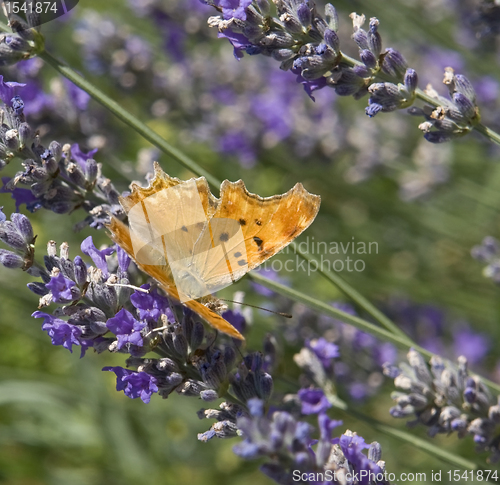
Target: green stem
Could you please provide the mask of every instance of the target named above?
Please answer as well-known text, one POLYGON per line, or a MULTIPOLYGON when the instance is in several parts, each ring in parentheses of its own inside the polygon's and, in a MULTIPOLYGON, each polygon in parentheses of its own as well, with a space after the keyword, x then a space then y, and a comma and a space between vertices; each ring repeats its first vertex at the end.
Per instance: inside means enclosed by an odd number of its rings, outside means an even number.
POLYGON ((293 251, 299 256, 310 263, 314 262, 318 270, 321 268, 320 272, 326 279, 332 283, 361 308, 363 309, 383 326, 394 334, 397 335, 408 338, 404 332, 393 322, 350 285, 339 275, 335 272, 322 269, 318 261, 307 253, 301 251, 296 243, 292 242, 290 246, 293 251))
MULTIPOLYGON (((338 319, 374 336, 386 342, 390 342, 399 348, 405 350, 412 348, 428 358, 431 358, 434 354, 428 351, 415 343, 408 337, 404 335, 396 335, 386 329, 378 327, 372 323, 355 316, 349 314, 341 310, 300 292, 264 277, 257 272, 249 273, 249 275, 252 279, 266 287, 274 291, 295 301, 302 303, 312 309, 336 319, 338 319)), ((481 376, 480 377, 483 383, 488 386, 493 393, 500 394, 500 385, 481 376)))

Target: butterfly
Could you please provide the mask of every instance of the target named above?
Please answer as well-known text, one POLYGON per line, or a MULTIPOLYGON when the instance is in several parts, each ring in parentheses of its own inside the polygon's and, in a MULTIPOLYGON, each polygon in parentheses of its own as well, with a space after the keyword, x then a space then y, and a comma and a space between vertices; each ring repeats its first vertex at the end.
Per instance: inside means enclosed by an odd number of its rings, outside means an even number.
POLYGON ((215 311, 222 306, 212 293, 233 283, 288 245, 314 221, 320 207, 320 197, 307 192, 300 182, 284 194, 264 198, 248 192, 242 179, 236 182, 223 181, 220 188, 220 198, 216 198, 210 191, 207 181, 203 176, 185 181, 169 176, 155 162, 155 174, 148 187, 141 187, 135 183, 131 184, 131 194, 119 200, 128 217, 128 226, 113 216, 108 226, 111 239, 129 254, 140 269, 156 280, 169 296, 181 302, 200 316, 213 327, 237 339, 244 340, 240 332, 215 311))

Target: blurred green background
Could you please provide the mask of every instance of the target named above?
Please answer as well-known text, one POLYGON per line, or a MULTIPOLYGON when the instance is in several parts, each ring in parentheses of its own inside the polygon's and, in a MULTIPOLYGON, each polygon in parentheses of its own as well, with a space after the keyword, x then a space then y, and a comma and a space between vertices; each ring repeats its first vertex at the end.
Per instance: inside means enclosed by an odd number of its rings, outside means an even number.
MULTIPOLYGON (((234 157, 216 153, 205 143, 184 143, 185 123, 178 123, 183 114, 174 111, 162 117, 153 117, 147 108, 147 82, 130 91, 120 91, 108 76, 98 76, 87 71, 80 49, 72 37, 75 22, 88 9, 108 16, 157 47, 154 55, 162 59, 161 34, 148 19, 137 17, 123 0, 81 0, 68 21, 55 21, 42 27, 50 51, 67 62, 220 179, 244 179, 249 190, 264 196, 284 192, 300 180, 309 191, 323 196, 320 215, 301 240, 348 242, 353 240, 378 243, 378 254, 363 255, 367 270, 340 274, 360 292, 378 304, 396 295, 443 308, 451 320, 466 320, 475 331, 487 334, 493 343, 482 370, 497 379, 500 335, 498 287, 481 275, 482 265, 470 257, 470 249, 488 235, 500 237, 499 150, 476 134, 447 145, 445 156, 450 177, 422 197, 409 201, 401 197, 401 179, 418 169, 424 143, 417 126, 420 121, 400 112, 362 121, 365 102, 338 98, 335 107, 348 136, 354 139, 346 149, 332 157, 314 153, 305 160, 295 156, 287 141, 260 152, 258 162, 252 169, 241 166, 234 157), (363 157, 359 145, 368 134, 367 122, 377 127, 366 148, 381 157, 381 168, 363 182, 351 183, 345 178, 356 157, 363 157)), ((122 355, 90 354, 80 361, 78 348, 73 354, 53 345, 30 314, 36 309, 38 299, 24 288, 31 277, 1 268, 0 277, 0 482, 10 485, 167 484, 181 483, 232 484, 271 483, 257 471, 258 463, 241 461, 230 451, 236 440, 201 443, 195 438, 212 424, 195 417, 202 401, 173 396, 163 401, 155 395, 148 406, 116 392, 114 375, 99 371, 105 365, 123 365, 122 355)), ((401 0, 393 2, 371 2, 365 1, 336 1, 342 27, 342 47, 351 53, 349 12, 355 11, 380 18, 384 45, 397 47, 417 69, 423 83, 431 81, 439 88, 440 76, 426 51, 429 45, 460 58, 466 75, 472 78, 487 75, 499 79, 498 54, 493 47, 476 53, 460 36, 464 29, 461 15, 475 4, 401 0)), ((111 144, 105 144, 95 157, 120 189, 125 190, 131 178, 139 178, 135 166, 138 151, 150 145, 91 101, 89 106, 101 115, 111 144)), ((448 465, 379 434, 344 415, 345 427, 356 431, 368 441, 381 441, 388 470, 395 472, 449 470, 448 465)), ((106 234, 87 229, 75 235, 71 227, 83 217, 77 213, 65 218, 41 211, 33 216, 39 257, 49 239, 69 242, 71 256, 78 254, 80 241, 91 234, 97 243, 107 243, 106 234)), ((327 302, 342 300, 342 295, 316 273, 309 278, 296 271, 285 275, 294 287, 327 302)), ((405 422, 389 419, 391 382, 387 383, 377 397, 359 405, 365 412, 402 429, 405 422)), ((261 336, 275 327, 276 318, 256 311, 248 348, 259 349, 261 336)), ((474 456, 471 440, 438 437, 433 442, 468 457, 474 456)), ((269 306, 271 302, 254 293, 245 278, 223 293, 229 298, 235 290, 247 291, 247 301, 269 306)), ((75 124, 57 137, 62 143, 78 141, 89 148, 89 140, 75 124)), ((174 161, 160 154, 159 161, 167 173, 184 179, 193 176, 174 161)), ((210 52, 231 51, 230 45, 211 32, 210 52)), ((40 77, 48 88, 55 73, 46 65, 40 77)), ((233 65, 236 72, 257 60, 247 57, 233 65)), ((39 120, 46 144, 56 135, 39 120)), ((13 202, 3 194, 1 202, 7 214, 14 210, 13 202)), ((19 167, 14 161, 1 175, 12 176, 19 167)), ((427 156, 443 156, 441 148, 427 156)), ((298 84, 297 95, 307 97, 298 84)), ((496 107, 490 106, 492 124, 496 107)), ((10 70, 8 80, 16 80, 10 70)))

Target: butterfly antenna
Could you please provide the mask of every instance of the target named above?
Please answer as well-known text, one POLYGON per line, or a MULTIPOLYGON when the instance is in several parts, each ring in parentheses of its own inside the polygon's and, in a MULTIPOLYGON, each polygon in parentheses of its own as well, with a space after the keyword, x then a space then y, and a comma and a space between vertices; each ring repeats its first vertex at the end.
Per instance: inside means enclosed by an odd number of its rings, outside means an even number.
POLYGON ((146 289, 132 285, 128 284, 122 284, 118 283, 106 282, 105 284, 108 286, 119 287, 123 287, 133 289, 133 290, 145 293, 150 293, 151 289, 146 289))
POLYGON ((274 311, 269 309, 254 305, 242 302, 239 302, 231 300, 219 298, 218 299, 222 301, 229 302, 250 307, 262 310, 287 318, 293 318, 293 315, 287 313, 279 312, 274 311))

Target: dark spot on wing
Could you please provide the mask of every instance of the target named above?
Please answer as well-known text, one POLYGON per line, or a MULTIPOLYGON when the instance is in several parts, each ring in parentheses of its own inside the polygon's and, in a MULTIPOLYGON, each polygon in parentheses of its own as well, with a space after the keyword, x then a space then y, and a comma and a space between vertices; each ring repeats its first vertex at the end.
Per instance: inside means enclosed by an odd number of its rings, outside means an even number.
POLYGON ((205 224, 203 222, 199 222, 196 224, 196 228, 200 229, 204 227, 205 224))
POLYGON ((229 234, 226 232, 222 233, 221 233, 219 237, 219 240, 223 242, 227 242, 229 239, 229 234))
POLYGON ((237 258, 242 256, 242 253, 240 252, 236 252, 235 254, 234 252, 234 257, 235 257, 237 258))
POLYGON ((242 259, 238 261, 238 264, 241 266, 243 266, 247 264, 245 260, 243 259, 242 259))
POLYGON ((241 218, 240 220, 239 218, 239 222, 241 226, 242 226, 246 225, 246 221, 245 220, 241 218))
POLYGON ((256 243, 259 248, 260 249, 263 243, 262 239, 256 236, 254 237, 253 238, 254 242, 256 243))
POLYGON ((259 226, 263 225, 262 224, 262 222, 260 220, 256 219, 255 218, 255 223, 259 226))
POLYGON ((186 226, 182 226, 181 229, 182 231, 187 232, 188 232, 188 230, 186 226))

